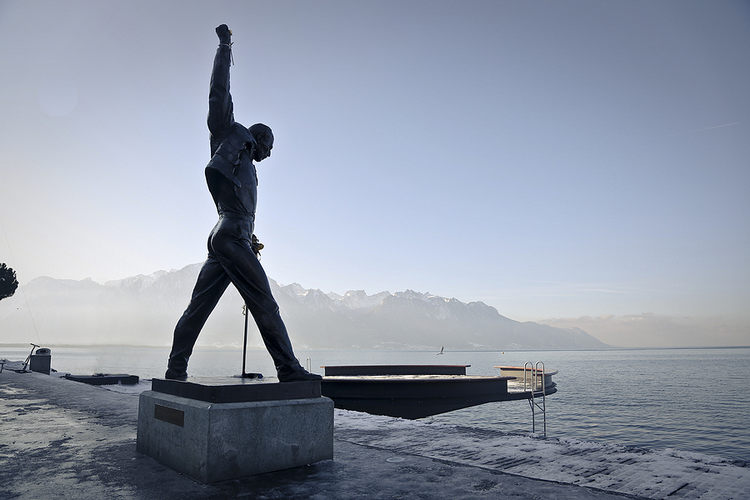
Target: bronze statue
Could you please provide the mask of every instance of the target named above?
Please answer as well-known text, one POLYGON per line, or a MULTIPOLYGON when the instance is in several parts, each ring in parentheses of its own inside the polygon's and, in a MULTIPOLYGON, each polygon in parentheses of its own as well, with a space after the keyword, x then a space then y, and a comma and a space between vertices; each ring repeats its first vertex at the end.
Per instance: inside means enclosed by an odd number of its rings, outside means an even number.
POLYGON ((231 57, 231 30, 223 23, 215 29, 219 39, 210 82, 208 124, 210 135, 211 158, 205 170, 208 187, 217 208, 219 219, 208 238, 208 257, 201 269, 188 306, 176 326, 165 379, 186 380, 188 361, 200 331, 230 282, 238 289, 258 327, 266 347, 274 362, 279 381, 319 380, 321 376, 305 371, 295 356, 277 304, 272 295, 267 277, 256 255, 261 247, 253 234, 257 195, 257 173, 253 161, 260 162, 270 156, 274 140, 272 130, 266 125, 259 123, 247 128, 234 120, 232 100, 229 87, 229 73, 231 57))

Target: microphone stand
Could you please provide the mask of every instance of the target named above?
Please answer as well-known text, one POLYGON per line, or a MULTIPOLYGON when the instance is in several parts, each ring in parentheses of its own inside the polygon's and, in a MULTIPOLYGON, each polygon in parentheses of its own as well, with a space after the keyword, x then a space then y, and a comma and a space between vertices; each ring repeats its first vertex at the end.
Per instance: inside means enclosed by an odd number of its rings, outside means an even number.
POLYGON ((247 345, 248 323, 248 309, 246 304, 244 304, 242 309, 244 317, 244 333, 243 350, 242 371, 241 378, 262 379, 263 375, 260 373, 246 373, 246 355, 247 345))

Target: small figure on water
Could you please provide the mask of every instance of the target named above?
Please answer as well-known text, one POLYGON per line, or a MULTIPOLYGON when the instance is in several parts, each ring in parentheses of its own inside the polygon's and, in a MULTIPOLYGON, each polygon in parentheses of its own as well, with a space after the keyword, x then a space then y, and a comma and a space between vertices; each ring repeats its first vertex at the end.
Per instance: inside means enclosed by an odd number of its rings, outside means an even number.
POLYGON ((208 124, 210 135, 211 158, 205 170, 207 183, 218 212, 219 219, 208 238, 208 256, 200 271, 188 306, 176 326, 165 379, 186 380, 188 361, 200 331, 231 281, 243 298, 258 327, 266 347, 274 362, 279 381, 321 380, 321 376, 307 372, 295 357, 287 331, 271 292, 267 276, 256 255, 262 247, 253 233, 257 198, 257 173, 253 161, 260 162, 271 156, 274 138, 271 128, 260 122, 247 128, 234 120, 232 99, 230 94, 229 79, 232 45, 231 32, 224 23, 215 29, 219 39, 210 82, 208 124))

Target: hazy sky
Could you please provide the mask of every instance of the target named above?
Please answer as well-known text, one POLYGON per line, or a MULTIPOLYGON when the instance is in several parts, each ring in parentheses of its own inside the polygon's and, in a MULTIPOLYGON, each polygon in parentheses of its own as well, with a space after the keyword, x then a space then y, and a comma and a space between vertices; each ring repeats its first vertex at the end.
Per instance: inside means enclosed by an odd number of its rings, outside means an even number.
POLYGON ((337 292, 416 289, 463 300, 483 300, 514 320, 605 314, 741 314, 750 302, 750 49, 750 1, 336 1, 150 2, 0 0, 0 152, 0 260, 15 268, 22 283, 40 275, 101 281, 185 266, 205 259, 205 239, 217 217, 202 174, 210 153, 206 120, 208 81, 217 40, 213 28, 225 21, 235 33, 232 84, 236 119, 247 125, 263 120, 277 135, 273 156, 261 164, 256 232, 266 245, 262 263, 276 281, 337 292))

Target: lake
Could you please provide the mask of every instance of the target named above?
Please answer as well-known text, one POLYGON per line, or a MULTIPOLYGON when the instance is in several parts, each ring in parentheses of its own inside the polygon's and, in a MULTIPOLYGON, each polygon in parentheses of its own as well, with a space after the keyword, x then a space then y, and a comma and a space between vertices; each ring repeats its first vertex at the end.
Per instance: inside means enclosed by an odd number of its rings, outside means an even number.
MULTIPOLYGON (((748 424, 750 397, 747 387, 750 377, 750 348, 708 348, 704 349, 619 349, 572 351, 446 351, 444 355, 422 351, 352 350, 296 350, 303 366, 309 362, 315 372, 322 365, 355 364, 469 364, 468 375, 497 375, 496 365, 522 365, 527 361, 543 361, 547 369, 556 369, 557 393, 547 398, 547 428, 549 436, 609 442, 654 449, 673 448, 710 454, 750 462, 750 431, 748 424)), ((85 346, 81 347, 52 347, 52 367, 60 372, 90 374, 99 372, 136 374, 144 378, 163 377, 169 349, 156 347, 85 346)), ((531 412, 526 401, 487 404, 427 418, 431 421, 514 432, 531 432, 531 412)), ((242 367, 241 348, 196 348, 189 369, 190 376, 223 376, 239 374, 242 367)), ((249 350, 247 358, 247 371, 259 371, 269 376, 276 375, 271 360, 265 350, 249 350)), ((23 360, 29 352, 25 347, 0 345, 0 358, 23 360)))

